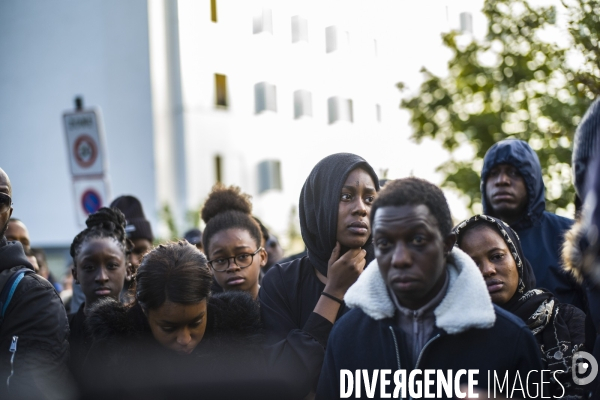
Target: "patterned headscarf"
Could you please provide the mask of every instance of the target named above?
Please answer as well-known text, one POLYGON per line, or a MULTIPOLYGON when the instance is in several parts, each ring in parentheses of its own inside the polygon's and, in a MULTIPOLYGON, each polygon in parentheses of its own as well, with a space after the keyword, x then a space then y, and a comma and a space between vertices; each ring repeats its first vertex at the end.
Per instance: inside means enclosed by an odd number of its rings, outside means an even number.
POLYGON ((534 289, 536 285, 535 275, 529 262, 525 257, 521 247, 520 240, 516 232, 507 224, 502 220, 486 215, 477 215, 462 222, 455 227, 453 231, 457 237, 457 247, 463 235, 477 224, 478 225, 485 223, 497 232, 505 242, 516 264, 519 277, 517 290, 507 304, 513 302, 522 296, 528 291, 534 289))
MULTIPOLYGON (((499 306, 517 316, 523 320, 536 338, 543 356, 543 360, 549 369, 556 371, 558 379, 565 384, 572 385, 570 372, 572 361, 572 354, 582 348, 583 343, 574 343, 571 339, 571 333, 560 311, 563 307, 549 290, 535 287, 536 283, 532 267, 525 257, 521 247, 520 240, 516 232, 504 222, 496 218, 485 215, 477 215, 458 224, 453 231, 457 236, 457 247, 466 232, 478 225, 486 224, 497 232, 505 242, 515 261, 519 275, 518 288, 508 302, 499 306)), ((553 381, 553 389, 557 388, 557 383, 553 381)))

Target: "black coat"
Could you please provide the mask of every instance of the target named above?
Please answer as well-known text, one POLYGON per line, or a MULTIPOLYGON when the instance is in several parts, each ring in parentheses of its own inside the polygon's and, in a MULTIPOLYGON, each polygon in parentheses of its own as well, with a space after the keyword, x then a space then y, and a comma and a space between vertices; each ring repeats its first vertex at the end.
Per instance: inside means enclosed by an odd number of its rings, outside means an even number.
MULTIPOLYGON (((26 274, 18 285, 6 310, 4 321, 0 327, 0 398, 9 398, 6 387, 6 380, 11 372, 9 349, 13 336, 18 336, 17 347, 14 360, 14 373, 10 381, 10 395, 17 397, 40 398, 61 398, 68 397, 70 393, 70 381, 67 368, 69 352, 69 329, 66 312, 58 293, 48 281, 36 274, 26 274)), ((25 255, 20 242, 8 242, 3 236, 0 240, 0 288, 2 288, 14 271, 24 267, 34 270, 25 255)))
MULTIPOLYGON (((405 336, 395 316, 397 311, 376 261, 372 262, 346 294, 346 301, 353 309, 337 322, 331 333, 317 391, 317 399, 340 399, 340 370, 367 370, 371 377, 374 370, 388 369, 393 373, 397 370, 407 370, 407 375, 414 369, 452 370, 455 374, 460 369, 479 369, 478 384, 487 390, 487 371, 495 371, 500 376, 509 373, 510 388, 518 371, 525 381, 528 371, 542 369, 538 347, 532 334, 522 321, 512 314, 492 305, 487 289, 479 271, 472 260, 459 249, 455 248, 448 259, 449 285, 444 298, 434 311, 436 319, 434 333, 422 350, 414 366, 408 360, 405 336)), ((380 385, 376 386, 375 398, 380 398, 380 385)), ((367 398, 363 385, 361 398, 367 398)), ((391 388, 388 393, 393 392, 393 378, 391 388)))
POLYGON ((287 398, 305 383, 290 382, 286 377, 299 375, 294 365, 277 363, 278 358, 288 350, 281 347, 265 348, 258 303, 244 292, 222 292, 209 297, 207 312, 207 327, 202 340, 190 356, 182 356, 162 347, 153 337, 145 315, 139 305, 125 306, 114 301, 104 300, 93 306, 86 321, 86 328, 94 338, 84 366, 86 376, 83 394, 86 399, 117 398, 138 399, 167 398, 246 398, 268 399, 273 398, 287 398))

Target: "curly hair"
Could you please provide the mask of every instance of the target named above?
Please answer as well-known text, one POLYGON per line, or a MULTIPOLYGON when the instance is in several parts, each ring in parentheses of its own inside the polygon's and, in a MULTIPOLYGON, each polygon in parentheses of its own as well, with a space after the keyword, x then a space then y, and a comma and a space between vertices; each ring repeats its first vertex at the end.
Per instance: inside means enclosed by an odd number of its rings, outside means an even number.
POLYGON ((435 185, 423 179, 412 177, 389 181, 379 193, 373 204, 370 216, 371 224, 378 208, 389 206, 418 205, 425 205, 437 221, 442 237, 446 237, 451 233, 453 224, 449 207, 446 199, 441 189, 435 185))
POLYGON ((153 310, 161 307, 167 301, 182 304, 195 304, 209 297, 212 280, 212 274, 208 266, 206 257, 194 246, 183 240, 181 241, 162 244, 144 255, 136 276, 136 302, 146 310, 153 310))
POLYGON ((126 222, 124 215, 119 209, 103 207, 96 212, 92 214, 87 218, 86 223, 87 228, 76 235, 70 247, 70 254, 73 259, 74 268, 76 265, 76 258, 84 242, 93 238, 111 238, 115 240, 123 251, 126 257, 129 255, 133 244, 127 239, 125 230, 126 222))
POLYGON ((241 188, 234 186, 226 187, 221 184, 217 184, 213 188, 207 199, 201 212, 201 216, 206 225, 202 238, 204 249, 208 254, 210 247, 210 241, 215 234, 227 229, 238 228, 248 231, 250 235, 256 242, 257 246, 262 246, 263 242, 263 235, 259 224, 252 215, 252 204, 249 195, 241 192, 241 188))

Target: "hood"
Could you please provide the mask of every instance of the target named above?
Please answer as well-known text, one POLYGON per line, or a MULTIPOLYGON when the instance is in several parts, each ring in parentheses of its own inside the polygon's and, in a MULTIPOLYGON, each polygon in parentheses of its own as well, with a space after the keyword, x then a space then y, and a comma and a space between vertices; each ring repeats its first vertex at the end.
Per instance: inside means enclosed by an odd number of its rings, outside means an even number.
MULTIPOLYGON (((446 296, 434 311, 436 322, 436 326, 449 334, 457 334, 472 328, 486 329, 494 326, 496 315, 486 285, 480 272, 471 258, 461 250, 455 247, 448 257, 447 267, 450 279, 446 296)), ((357 307, 375 320, 394 317, 396 309, 379 269, 376 259, 363 272, 355 284, 350 287, 344 298, 347 305, 352 308, 357 307)))
POLYGON ((1 237, 0 240, 0 272, 4 270, 10 269, 18 266, 25 267, 34 270, 33 266, 29 262, 25 254, 21 243, 17 241, 7 241, 5 237, 1 237))
MULTIPOLYGON (((373 169, 362 157, 348 153, 337 153, 324 158, 312 170, 303 187, 300 195, 299 208, 301 235, 306 246, 310 262, 322 275, 327 276, 328 262, 336 243, 338 215, 341 189, 351 171, 358 168, 364 169, 372 177, 376 190, 379 191, 379 180, 373 169)), ((371 236, 364 247, 367 252, 367 261, 372 261, 374 255, 371 236)))
POLYGON ((600 97, 592 103, 586 112, 576 130, 573 140, 572 163, 572 169, 574 186, 577 196, 582 200, 585 196, 585 187, 586 173, 589 169, 591 161, 598 152, 599 141, 598 138, 600 131, 600 97))
POLYGON ((484 162, 481 175, 480 187, 482 196, 482 202, 484 214, 493 215, 491 207, 487 200, 486 187, 485 183, 491 169, 499 164, 510 164, 517 168, 525 181, 528 197, 528 203, 526 209, 526 213, 521 220, 511 226, 514 229, 522 229, 532 225, 541 218, 545 209, 545 188, 542 176, 541 166, 537 155, 527 143, 521 140, 511 139, 507 139, 494 144, 487 152, 484 158, 484 162))

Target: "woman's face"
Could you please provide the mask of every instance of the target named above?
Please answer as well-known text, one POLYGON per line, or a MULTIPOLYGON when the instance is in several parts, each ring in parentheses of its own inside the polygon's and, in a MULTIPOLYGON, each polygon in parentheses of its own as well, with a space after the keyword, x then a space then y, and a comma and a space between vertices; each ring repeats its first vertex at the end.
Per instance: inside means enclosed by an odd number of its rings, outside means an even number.
POLYGON ((260 246, 251 236, 249 232, 244 229, 234 228, 221 231, 214 235, 210 240, 208 258, 212 263, 214 276, 218 284, 225 290, 240 290, 248 292, 255 298, 258 296, 258 280, 261 268, 266 264, 267 258, 267 252, 263 249, 254 254, 260 246), (249 267, 241 268, 238 264, 243 265, 250 262, 249 267), (220 272, 215 269, 227 268, 220 272), (237 264, 232 261, 234 256, 237 264))
POLYGON ((153 310, 148 310, 146 314, 150 328, 155 339, 164 347, 183 355, 190 354, 201 341, 205 333, 207 321, 207 302, 206 299, 194 304, 183 304, 166 301, 160 308, 153 310))
POLYGON ((508 248, 506 243, 498 233, 492 228, 484 226, 480 226, 466 232, 462 239, 460 248, 468 254, 475 262, 479 268, 483 276, 492 300, 494 304, 502 305, 509 301, 517 290, 519 277, 516 263, 508 248))
POLYGON ((359 248, 365 245, 371 233, 371 229, 369 218, 372 205, 376 195, 375 185, 370 175, 362 169, 354 169, 348 176, 341 190, 338 214, 337 231, 336 239, 344 248, 359 248))
POLYGON ((72 269, 74 279, 79 282, 86 299, 86 306, 90 305, 100 298, 109 297, 118 300, 123 287, 127 274, 126 261, 126 257, 121 247, 114 238, 107 237, 103 238, 91 238, 83 243, 75 261, 76 268, 72 269))

